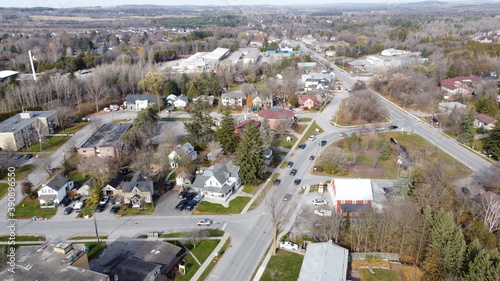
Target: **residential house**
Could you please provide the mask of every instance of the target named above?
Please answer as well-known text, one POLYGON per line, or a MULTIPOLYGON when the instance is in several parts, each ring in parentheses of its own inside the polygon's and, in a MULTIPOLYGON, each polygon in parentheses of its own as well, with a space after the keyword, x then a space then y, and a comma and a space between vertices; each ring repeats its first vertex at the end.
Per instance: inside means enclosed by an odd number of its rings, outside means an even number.
POLYGON ((13 280, 68 280, 81 281, 85 280, 102 281, 110 281, 109 275, 90 270, 87 254, 84 244, 58 243, 53 246, 49 243, 44 245, 28 246, 22 246, 17 249, 15 253, 15 264, 14 273, 6 269, 0 271, 0 280, 8 281, 13 280))
POLYGON ((193 98, 193 102, 199 100, 197 99, 201 99, 207 103, 208 103, 208 105, 212 107, 214 105, 215 97, 213 96, 209 96, 203 95, 195 98, 193 98))
POLYGON ((308 78, 310 79, 306 79, 304 86, 305 85, 304 91, 306 92, 313 91, 321 89, 322 90, 329 88, 329 84, 330 84, 329 80, 324 78, 320 79, 316 79, 308 78))
POLYGON ((38 196, 40 203, 40 207, 45 208, 54 208, 63 200, 69 190, 73 189, 74 185, 73 181, 70 181, 65 177, 59 174, 58 174, 45 184, 43 184, 41 189, 38 192, 38 196))
POLYGON ((202 173, 197 176, 191 187, 196 191, 203 194, 207 200, 221 203, 227 201, 232 194, 241 186, 241 182, 238 172, 239 174, 240 166, 231 165, 215 164, 215 165, 201 171, 202 173))
POLYGON ((255 91, 255 93, 254 91, 248 99, 247 97, 247 104, 251 106, 256 110, 258 110, 272 107, 272 99, 270 96, 266 96, 259 93, 255 91), (248 100, 252 100, 249 103, 248 100))
POLYGON ((459 94, 467 95, 472 94, 474 84, 483 80, 477 76, 466 76, 464 77, 456 77, 448 79, 441 80, 441 89, 445 92, 451 96, 459 94))
POLYGON ((191 186, 195 179, 196 178, 194 174, 190 173, 183 172, 179 172, 175 180, 176 180, 176 185, 183 187, 190 186, 191 186))
POLYGON ((255 124, 256 126, 260 128, 261 124, 261 122, 257 120, 251 119, 250 119, 238 123, 235 127, 235 134, 238 139, 241 139, 244 130, 246 126, 247 125, 251 122, 255 124))
POLYGON ((290 127, 293 124, 295 115, 293 111, 276 107, 269 109, 265 110, 261 110, 258 114, 259 118, 259 121, 263 122, 262 121, 267 118, 269 122, 270 127, 272 130, 276 130, 290 127))
POLYGON ((316 62, 301 62, 297 64, 297 66, 298 68, 303 70, 306 73, 313 71, 317 69, 318 65, 316 62))
POLYGON ((298 103, 300 108, 315 109, 316 97, 315 95, 297 95, 298 103))
POLYGON ((159 103, 158 102, 159 98, 157 95, 151 94, 142 94, 138 95, 127 95, 126 99, 123 106, 129 110, 140 111, 138 110, 144 109, 153 104, 159 103))
POLYGON ((338 214, 345 213, 350 213, 365 212, 370 209, 373 199, 373 194, 371 181, 368 179, 333 179, 328 185, 328 191, 332 199, 335 210, 338 214))
POLYGON ((349 261, 348 257, 349 251, 346 249, 330 242, 322 242, 320 243, 309 243, 307 246, 306 253, 304 257, 298 279, 298 281, 346 281, 349 261))
POLYGON ((221 103, 223 106, 238 107, 242 107, 243 105, 243 94, 240 92, 226 92, 221 95, 221 103))
POLYGON ((96 156, 106 158, 115 158, 118 154, 118 146, 121 138, 131 126, 131 123, 109 123, 104 125, 95 133, 77 150, 78 155, 82 156, 85 159, 96 156))
MULTIPOLYGON (((120 197, 123 195, 121 189, 120 190, 120 185, 123 181, 125 177, 121 174, 119 173, 116 175, 111 179, 109 181, 106 186, 102 189, 102 193, 107 196, 114 197, 120 197)), ((93 184, 90 182, 86 184, 90 185, 89 186, 93 184)))
POLYGON ((264 157, 264 161, 266 165, 270 165, 273 159, 273 153, 272 149, 267 148, 263 150, 264 157))
POLYGON ((166 104, 171 105, 175 102, 176 99, 177 101, 178 96, 174 95, 175 94, 170 94, 170 95, 166 97, 166 104))
POLYGON ((328 71, 324 70, 318 73, 318 72, 305 73, 301 75, 301 79, 302 83, 304 83, 309 79, 320 79, 318 80, 326 79, 329 83, 334 81, 336 76, 335 75, 333 71, 328 71))
POLYGON ((142 207, 146 204, 150 204, 154 201, 152 197, 154 193, 153 182, 145 179, 138 171, 133 177, 130 182, 121 182, 118 188, 120 190, 123 197, 123 202, 130 205, 132 207, 142 207))
POLYGON ((475 114, 474 119, 474 127, 478 128, 483 127, 488 130, 492 130, 497 122, 497 120, 489 116, 482 114, 475 114))
POLYGON ((181 159, 184 158, 193 161, 197 159, 197 152, 195 151, 193 146, 188 142, 185 143, 177 146, 168 156, 171 168, 174 169, 178 168, 178 164, 181 159))
POLYGON ((182 94, 181 95, 177 97, 177 98, 173 103, 174 107, 177 108, 181 108, 181 109, 185 108, 188 104, 189 103, 188 98, 186 95, 182 94))
POLYGON ((39 139, 44 137, 45 135, 53 133, 55 128, 59 126, 59 123, 56 111, 29 111, 25 112, 22 112, 11 117, 5 120, 0 123, 0 149, 14 151, 16 151, 26 146, 39 142, 39 139))

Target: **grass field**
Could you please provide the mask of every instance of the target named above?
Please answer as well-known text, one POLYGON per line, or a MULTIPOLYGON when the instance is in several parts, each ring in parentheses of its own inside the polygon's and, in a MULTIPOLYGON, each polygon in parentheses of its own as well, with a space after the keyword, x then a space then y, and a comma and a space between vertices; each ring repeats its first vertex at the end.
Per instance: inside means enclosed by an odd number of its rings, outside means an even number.
MULTIPOLYGON (((14 172, 15 174, 16 181, 22 181, 25 177, 31 173, 31 171, 36 167, 33 165, 28 164, 20 167, 16 167, 14 172)), ((7 180, 9 171, 6 169, 0 173, 0 180, 7 180)))
POLYGON ((104 242, 88 242, 84 244, 89 247, 89 252, 87 253, 88 261, 98 258, 101 253, 103 252, 106 247, 106 243, 104 242))
POLYGON ((362 281, 399 281, 399 275, 395 272, 391 270, 374 268, 375 275, 371 274, 368 269, 359 269, 360 276, 362 281))
POLYGON ((68 136, 52 136, 47 138, 47 140, 42 142, 42 150, 40 150, 40 144, 38 143, 32 145, 32 146, 24 148, 21 152, 30 152, 34 153, 42 151, 54 151, 58 149, 67 141, 72 137, 68 136))
MULTIPOLYGON (((197 232, 205 236, 206 237, 221 237, 224 235, 224 231, 216 229, 204 229, 200 230, 194 232, 196 233, 197 232)), ((193 235, 195 235, 191 232, 189 233, 181 232, 175 232, 177 233, 173 233, 163 234, 158 237, 161 238, 179 238, 184 237, 188 234, 192 236, 193 235)))
MULTIPOLYGON (((184 244, 198 260, 202 264, 208 258, 211 253, 215 248, 220 241, 221 240, 203 240, 194 247, 193 243, 186 243, 184 244)), ((190 280, 199 268, 200 266, 189 253, 183 257, 186 259, 186 275, 182 276, 178 275, 172 280, 179 281, 185 281, 190 280)), ((171 243, 180 247, 185 251, 183 246, 181 245, 179 241, 171 241, 171 243)))
POLYGON ((6 183, 0 183, 0 199, 4 197, 2 196, 5 196, 6 192, 7 193, 9 185, 6 183))
MULTIPOLYGON (((15 236, 15 241, 45 241, 46 239, 45 237, 41 236, 15 236)), ((5 242, 9 241, 10 236, 0 236, 0 242, 5 242)))
POLYGON ((67 128, 66 129, 57 131, 56 134, 75 134, 77 132, 86 125, 90 123, 86 122, 79 122, 79 123, 71 127, 67 128))
POLYGON ((299 276, 300 271, 304 256, 294 253, 282 250, 279 250, 276 256, 272 256, 260 280, 263 281, 282 281, 297 280, 299 276))
POLYGON ((39 208, 39 199, 30 199, 26 196, 15 208, 15 218, 20 219, 29 219, 35 216, 39 218, 50 218, 56 214, 58 208, 39 208))
POLYGON ((223 204, 212 203, 205 201, 200 202, 200 203, 193 212, 193 214, 237 214, 241 212, 246 205, 250 201, 251 197, 239 196, 229 202, 229 207, 227 208, 222 205, 223 204))
POLYGON ((281 147, 289 149, 291 149, 296 142, 298 138, 292 135, 282 135, 278 137, 278 146, 281 147), (287 141, 287 137, 291 137, 291 141, 289 142, 287 141))

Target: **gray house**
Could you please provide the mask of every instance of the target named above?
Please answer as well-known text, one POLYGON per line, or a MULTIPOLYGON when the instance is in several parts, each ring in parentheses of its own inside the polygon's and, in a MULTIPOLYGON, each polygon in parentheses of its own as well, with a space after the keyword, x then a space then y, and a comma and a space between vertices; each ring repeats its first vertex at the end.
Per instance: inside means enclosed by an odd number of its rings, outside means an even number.
POLYGON ((146 108, 151 105, 154 104, 158 103, 158 96, 151 94, 144 94, 142 95, 127 95, 126 100, 124 103, 124 105, 127 109, 137 111, 146 108))
POLYGON ((241 186, 241 182, 238 172, 239 174, 240 166, 230 165, 216 164, 204 170, 203 169, 202 174, 197 176, 191 187, 196 191, 204 194, 206 200, 221 203, 227 201, 230 196, 241 186))

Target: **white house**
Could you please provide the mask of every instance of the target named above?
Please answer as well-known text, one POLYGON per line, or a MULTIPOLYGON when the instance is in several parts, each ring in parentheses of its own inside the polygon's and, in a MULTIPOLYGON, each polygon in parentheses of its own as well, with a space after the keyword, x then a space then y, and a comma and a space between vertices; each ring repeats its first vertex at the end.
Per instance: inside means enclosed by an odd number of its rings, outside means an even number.
POLYGON ((193 146, 188 142, 187 142, 182 145, 178 145, 168 156, 171 168, 174 169, 178 168, 178 163, 181 158, 186 158, 192 161, 193 161, 198 158, 197 157, 197 152, 195 151, 193 146))
POLYGON ((61 175, 57 175, 47 183, 42 185, 42 188, 38 191, 38 195, 40 203, 41 208, 55 208, 63 199, 66 196, 67 192, 73 189, 74 185, 73 181, 70 181, 66 178, 61 175))
POLYGON ((243 105, 243 94, 240 92, 226 92, 228 93, 224 93, 221 95, 222 103, 223 106, 240 107, 244 106, 243 105))
POLYGON ((148 94, 144 94, 142 95, 127 95, 124 105, 127 109, 137 111, 147 108, 149 106, 158 102, 158 98, 156 95, 148 94))
POLYGON ((192 185, 192 187, 195 191, 200 192, 204 195, 207 200, 221 203, 227 201, 230 196, 241 186, 241 182, 238 172, 239 174, 240 166, 230 165, 216 164, 204 170, 203 170, 201 175, 198 175, 192 185))
POLYGON ((173 104, 175 107, 176 108, 185 108, 188 104, 188 97, 186 95, 182 94, 183 95, 178 96, 176 100, 173 103, 173 104))
POLYGON ((492 130, 497 122, 497 120, 492 117, 482 114, 476 114, 474 117, 474 127, 478 128, 483 127, 487 130, 492 130))

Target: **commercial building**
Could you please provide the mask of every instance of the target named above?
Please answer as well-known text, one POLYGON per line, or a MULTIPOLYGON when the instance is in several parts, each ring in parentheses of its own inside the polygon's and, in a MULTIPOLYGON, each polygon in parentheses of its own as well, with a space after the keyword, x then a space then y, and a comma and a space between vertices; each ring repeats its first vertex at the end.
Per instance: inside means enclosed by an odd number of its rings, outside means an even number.
POLYGON ((345 281, 347 277, 348 259, 348 250, 337 245, 327 242, 323 242, 319 243, 308 243, 306 252, 299 275, 298 281, 345 281))
POLYGON ((7 150, 16 151, 23 147, 37 143, 42 138, 46 135, 54 132, 54 129, 59 126, 59 124, 56 111, 26 111, 28 112, 23 112, 9 118, 0 123, 0 149, 7 150))
POLYGON ((105 124, 78 149, 78 154, 86 159, 95 156, 99 157, 114 158, 118 154, 117 147, 118 143, 120 139, 131 126, 131 123, 118 123, 114 124, 105 124))

